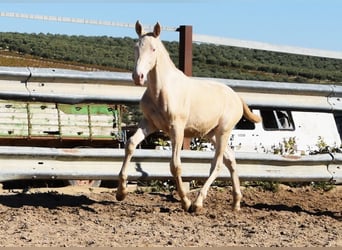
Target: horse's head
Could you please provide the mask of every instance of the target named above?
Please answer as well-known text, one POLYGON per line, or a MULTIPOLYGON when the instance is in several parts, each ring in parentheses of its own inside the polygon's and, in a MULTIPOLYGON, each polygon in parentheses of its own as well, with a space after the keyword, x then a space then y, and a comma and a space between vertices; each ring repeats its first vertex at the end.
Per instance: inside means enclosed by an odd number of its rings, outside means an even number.
POLYGON ((134 53, 135 51, 135 63, 134 70, 132 76, 134 81, 136 85, 143 85, 147 77, 147 75, 154 67, 156 63, 157 58, 158 46, 158 42, 161 28, 158 22, 154 27, 153 32, 144 34, 142 26, 137 20, 135 27, 137 35, 138 33, 139 39, 137 43, 136 42, 134 53))

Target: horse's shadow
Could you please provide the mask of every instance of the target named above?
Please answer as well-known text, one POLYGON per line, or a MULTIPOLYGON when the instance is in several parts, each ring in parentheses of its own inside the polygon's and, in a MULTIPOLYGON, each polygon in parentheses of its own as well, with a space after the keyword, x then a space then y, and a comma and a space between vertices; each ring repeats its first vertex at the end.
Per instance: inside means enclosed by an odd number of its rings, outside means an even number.
POLYGON ((309 215, 318 216, 326 216, 330 217, 339 221, 342 221, 342 217, 340 212, 324 211, 315 211, 315 212, 303 209, 303 208, 297 205, 293 206, 289 206, 282 204, 271 204, 259 203, 251 205, 247 204, 248 203, 243 203, 243 206, 259 210, 272 211, 284 211, 296 213, 305 213, 309 215))
POLYGON ((181 201, 177 199, 173 196, 175 195, 165 193, 155 192, 151 192, 150 195, 158 196, 165 201, 173 203, 178 203, 181 201))
POLYGON ((8 207, 15 208, 20 208, 26 206, 38 207, 42 207, 52 209, 56 209, 60 207, 76 207, 87 210, 92 210, 87 206, 95 204, 111 205, 116 202, 110 201, 96 201, 91 199, 86 196, 82 195, 77 195, 79 196, 74 195, 60 194, 56 192, 49 192, 47 193, 34 193, 30 194, 26 193, 20 193, 13 195, 0 195, 0 204, 8 207))
MULTIPOLYGON (((112 201, 98 201, 91 199, 84 195, 77 195, 60 194, 56 192, 49 192, 47 193, 20 193, 12 195, 0 195, 0 204, 7 207, 16 208, 20 208, 25 206, 40 207, 51 209, 57 209, 61 207, 73 207, 83 209, 92 212, 96 212, 89 206, 94 204, 109 205, 118 205, 118 202, 112 201)), ((250 205, 250 204, 243 202, 241 207, 253 208, 251 209, 270 211, 284 211, 296 213, 304 213, 315 216, 326 216, 342 222, 342 218, 340 210, 336 212, 330 211, 312 211, 306 210, 297 205, 293 206, 289 206, 282 204, 271 204, 259 203, 250 205)), ((166 201, 173 203, 174 202, 180 202, 172 195, 157 193, 150 193, 159 196, 166 201)), ((136 203, 135 206, 139 206, 136 203)))
MULTIPOLYGON (((134 203, 129 202, 121 203, 123 202, 105 200, 99 201, 94 200, 84 195, 73 195, 63 194, 54 192, 42 193, 21 193, 6 195, 0 195, 0 205, 12 208, 21 208, 25 206, 34 207, 41 207, 51 209, 58 209, 64 207, 71 207, 92 212, 97 212, 90 205, 98 204, 106 206, 119 206, 119 204, 126 206, 138 208, 144 207, 145 206, 134 203)), ((164 194, 158 193, 150 193, 153 195, 157 195, 162 197, 165 201, 172 202, 180 202, 171 195, 164 194)), ((167 212, 172 211, 166 207, 160 206, 160 212, 167 212)))

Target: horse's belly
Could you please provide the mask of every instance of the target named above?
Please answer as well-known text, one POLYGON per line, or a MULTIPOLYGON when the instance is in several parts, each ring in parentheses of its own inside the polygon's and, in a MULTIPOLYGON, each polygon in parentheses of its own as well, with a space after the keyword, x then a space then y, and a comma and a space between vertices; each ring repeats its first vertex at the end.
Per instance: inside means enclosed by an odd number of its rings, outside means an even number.
POLYGON ((216 127, 214 126, 206 126, 209 124, 203 124, 202 126, 199 124, 198 124, 195 126, 188 125, 185 127, 184 134, 187 137, 203 137, 213 130, 216 127))

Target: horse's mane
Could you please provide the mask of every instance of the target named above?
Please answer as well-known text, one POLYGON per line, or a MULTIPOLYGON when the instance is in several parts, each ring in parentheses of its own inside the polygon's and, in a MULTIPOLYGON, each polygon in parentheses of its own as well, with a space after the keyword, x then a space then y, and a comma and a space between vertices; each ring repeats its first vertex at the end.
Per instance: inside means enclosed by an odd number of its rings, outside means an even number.
POLYGON ((160 51, 167 60, 169 60, 170 63, 175 69, 176 67, 174 63, 171 58, 169 53, 165 47, 165 46, 161 40, 159 39, 158 38, 159 42, 161 51, 160 51))
POLYGON ((159 37, 156 38, 154 34, 153 32, 150 32, 143 35, 144 36, 150 36, 155 38, 158 40, 160 52, 168 61, 169 59, 170 64, 175 68, 177 68, 171 58, 168 51, 167 50, 164 44, 160 39, 159 37))

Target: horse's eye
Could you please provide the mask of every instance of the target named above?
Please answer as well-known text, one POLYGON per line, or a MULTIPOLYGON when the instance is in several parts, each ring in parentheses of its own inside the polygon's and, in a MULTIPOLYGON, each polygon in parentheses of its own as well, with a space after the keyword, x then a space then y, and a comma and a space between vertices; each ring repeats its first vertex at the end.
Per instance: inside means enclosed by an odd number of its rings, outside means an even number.
POLYGON ((152 48, 152 52, 155 52, 157 50, 154 48, 152 48))

